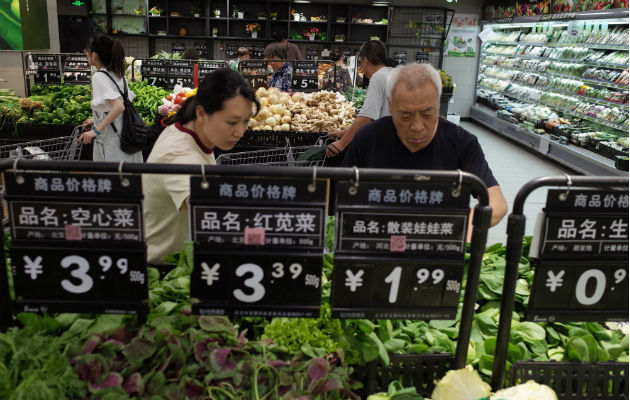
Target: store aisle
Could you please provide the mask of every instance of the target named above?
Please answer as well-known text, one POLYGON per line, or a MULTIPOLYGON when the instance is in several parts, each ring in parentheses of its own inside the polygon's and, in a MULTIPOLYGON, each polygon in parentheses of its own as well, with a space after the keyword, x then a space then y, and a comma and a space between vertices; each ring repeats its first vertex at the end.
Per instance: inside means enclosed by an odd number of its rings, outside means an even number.
MULTIPOLYGON (((527 182, 537 177, 562 175, 570 172, 561 168, 554 164, 536 156, 478 124, 473 122, 462 122, 460 126, 477 136, 491 169, 500 185, 508 204, 508 216, 512 211, 514 198, 522 186, 527 182)), ((542 188, 535 191, 529 196, 525 204, 526 226, 526 235, 532 235, 537 215, 545 204, 547 189, 542 188)), ((490 229, 487 243, 489 245, 499 242, 505 245, 506 237, 507 215, 498 225, 490 229)))

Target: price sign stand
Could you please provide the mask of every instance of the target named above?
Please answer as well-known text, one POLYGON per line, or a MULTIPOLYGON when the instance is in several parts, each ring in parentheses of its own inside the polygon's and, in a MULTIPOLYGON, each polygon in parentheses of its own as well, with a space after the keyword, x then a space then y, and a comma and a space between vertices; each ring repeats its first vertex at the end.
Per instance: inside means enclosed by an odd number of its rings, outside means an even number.
POLYGON ((26 78, 27 92, 30 97, 30 87, 35 84, 40 85, 82 84, 87 85, 91 83, 91 68, 84 54, 72 53, 27 53, 24 59, 24 74, 26 78))
POLYGON ((285 60, 270 60, 265 59, 261 60, 246 60, 239 62, 239 70, 248 83, 255 89, 262 87, 267 87, 269 75, 266 73, 272 74, 268 65, 269 62, 287 62, 291 64, 293 72, 291 90, 294 92, 314 92, 320 90, 319 69, 319 64, 328 64, 332 68, 336 68, 333 62, 328 60, 299 60, 295 61, 285 60))
POLYGON ((192 177, 191 182, 190 216, 191 226, 191 238, 194 242, 194 267, 191 279, 191 297, 193 304, 193 313, 205 315, 243 315, 273 317, 318 317, 321 301, 321 280, 328 184, 322 180, 239 177, 216 177, 200 178, 192 177))
POLYGON ((132 80, 135 80, 136 63, 140 63, 140 68, 142 80, 148 82, 152 85, 171 90, 178 84, 185 87, 195 87, 195 82, 202 80, 208 73, 214 70, 228 67, 224 60, 198 60, 164 59, 138 58, 133 60, 132 65, 132 80))
MULTIPOLYGON (((485 204, 488 195, 485 186, 477 177, 460 171, 441 175, 428 174, 413 182, 359 183, 358 175, 353 183, 343 182, 338 185, 337 204, 337 238, 331 297, 332 316, 340 318, 423 319, 456 319, 462 283, 470 195, 472 191, 480 194, 480 204, 485 204)), ((482 257, 486 242, 491 215, 491 208, 479 205, 475 210, 471 255, 455 362, 456 368, 464 368, 467 354, 482 257)))
MULTIPOLYGON (((628 319, 628 177, 597 177, 567 176, 541 178, 528 182, 516 196, 512 213, 508 216, 505 275, 492 379, 492 388, 497 391, 503 386, 518 272, 518 265, 522 252, 522 242, 525 230, 524 202, 531 192, 540 187, 569 185, 567 190, 549 190, 542 236, 533 238, 532 247, 534 251, 538 250, 534 282, 526 315, 529 320, 548 321, 619 321, 628 319), (626 188, 623 190, 586 190, 592 188, 626 188)), ((592 365, 558 362, 520 362, 512 367, 512 379, 533 380, 552 386, 560 398, 583 399, 600 398, 620 399, 628 397, 628 363, 605 363, 592 365), (588 383, 591 379, 599 379, 600 389, 605 388, 603 392, 597 392, 597 385, 588 383), (621 390, 625 393, 608 392, 609 382, 614 391, 621 390), (599 371, 598 378, 594 378, 594 371, 599 371), (544 374, 543 365, 549 366, 544 374), (583 393, 586 386, 589 393, 583 393)))
POLYGON ((148 299, 141 182, 139 176, 125 176, 117 174, 90 174, 47 172, 26 172, 15 170, 4 173, 4 180, 12 241, 9 249, 15 296, 15 308, 20 312, 54 312, 132 314, 146 314, 148 310, 148 299))

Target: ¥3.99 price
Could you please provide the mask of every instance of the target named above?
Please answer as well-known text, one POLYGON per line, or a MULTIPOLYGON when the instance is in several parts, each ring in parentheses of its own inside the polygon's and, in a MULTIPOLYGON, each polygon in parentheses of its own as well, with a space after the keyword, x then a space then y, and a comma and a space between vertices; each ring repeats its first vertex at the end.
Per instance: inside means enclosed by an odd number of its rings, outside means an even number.
MULTIPOLYGON (((104 280, 113 273, 120 276, 128 276, 129 282, 134 282, 143 285, 145 281, 145 274, 141 271, 134 270, 129 271, 129 263, 127 258, 113 258, 107 255, 102 255, 93 260, 94 266, 87 258, 80 255, 69 255, 62 258, 59 262, 59 266, 64 270, 68 271, 69 277, 62 279, 60 285, 66 292, 74 294, 83 294, 88 292, 94 288, 95 283, 95 279, 99 279, 104 280)), ((24 254, 23 259, 24 266, 22 271, 33 281, 41 279, 40 275, 44 274, 44 259, 40 256, 32 257, 24 254)))

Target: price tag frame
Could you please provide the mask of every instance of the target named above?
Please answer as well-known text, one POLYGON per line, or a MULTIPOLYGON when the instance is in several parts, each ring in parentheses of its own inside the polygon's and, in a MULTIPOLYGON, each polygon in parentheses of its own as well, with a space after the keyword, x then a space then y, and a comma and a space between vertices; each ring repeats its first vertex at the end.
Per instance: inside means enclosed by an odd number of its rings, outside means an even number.
POLYGON ((332 68, 336 68, 333 62, 328 60, 287 60, 251 59, 241 61, 238 66, 239 71, 250 85, 255 89, 262 87, 267 87, 268 77, 267 72, 257 71, 253 73, 248 72, 248 69, 252 68, 268 70, 268 62, 281 62, 290 63, 293 69, 291 90, 294 92, 314 92, 320 90, 319 64, 330 64, 332 68), (314 73, 306 72, 299 72, 303 70, 314 71, 314 73))
POLYGON ((32 78, 27 80, 27 91, 30 96, 30 87, 35 84, 38 85, 53 85, 70 84, 87 85, 91 84, 91 68, 87 62, 87 58, 82 53, 36 53, 28 52, 24 58, 24 75, 32 78), (55 62, 56 66, 46 67, 39 66, 35 69, 29 68, 30 61, 37 63, 40 58, 55 62), (80 63, 84 66, 70 68, 67 63, 72 61, 75 58, 74 62, 80 63))
POLYGON ((3 176, 8 204, 10 226, 12 232, 25 227, 35 226, 33 230, 52 229, 51 233, 43 235, 14 236, 10 247, 17 304, 24 312, 71 312, 148 314, 148 278, 146 270, 146 246, 144 242, 144 225, 142 211, 142 198, 141 177, 136 175, 93 173, 41 172, 5 171, 3 176), (47 293, 46 285, 25 291, 27 278, 20 280, 19 270, 21 265, 24 272, 32 274, 30 280, 36 281, 42 262, 54 262, 52 276, 64 274, 67 287, 74 287, 88 281, 98 289, 96 294, 89 288, 82 297, 65 296, 65 292, 52 292, 48 298, 28 297, 30 293, 40 294, 47 293), (85 276, 93 265, 97 255, 104 256, 119 255, 118 259, 125 257, 128 269, 134 268, 134 279, 142 279, 142 285, 136 290, 119 290, 126 285, 108 276, 93 276, 88 279, 78 279, 76 274, 85 276), (103 224, 113 225, 107 217, 115 209, 121 213, 120 228, 115 223, 105 236, 103 224), (128 224, 135 233, 132 240, 125 236, 115 240, 115 230, 123 236, 128 224), (80 218, 77 223, 70 214, 70 210, 76 210, 80 218), (20 206, 21 218, 13 212, 20 206), (28 212, 23 216, 22 207, 29 208, 28 212), (93 210, 98 210, 97 218, 93 218, 93 210), (67 259, 67 255, 75 255, 73 259, 67 259), (129 297, 131 291, 137 296, 129 297), (27 271, 26 262, 31 263, 27 271))
POLYGON ((142 64, 140 68, 142 80, 147 81, 152 85, 171 90, 178 84, 184 87, 194 87, 195 78, 202 79, 213 69, 226 68, 227 66, 226 62, 222 60, 191 60, 177 59, 173 60, 165 59, 139 58, 135 58, 132 63, 132 80, 135 80, 135 67, 137 62, 142 64), (203 65, 214 64, 216 68, 205 67, 203 65), (195 77, 195 70, 197 70, 197 77, 195 77))

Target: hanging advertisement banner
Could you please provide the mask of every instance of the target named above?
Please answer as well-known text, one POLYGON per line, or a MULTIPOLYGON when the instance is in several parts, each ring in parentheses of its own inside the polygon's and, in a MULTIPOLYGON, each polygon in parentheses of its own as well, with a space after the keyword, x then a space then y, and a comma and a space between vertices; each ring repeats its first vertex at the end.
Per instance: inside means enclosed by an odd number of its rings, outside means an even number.
POLYGON ((447 56, 468 57, 475 57, 478 50, 477 42, 476 38, 479 32, 478 22, 479 16, 475 14, 455 14, 452 21, 445 45, 446 47, 445 52, 447 56))
POLYGON ((0 1, 0 50, 23 50, 50 49, 50 44, 48 26, 48 14, 46 0, 13 0, 11 1, 0 1))

